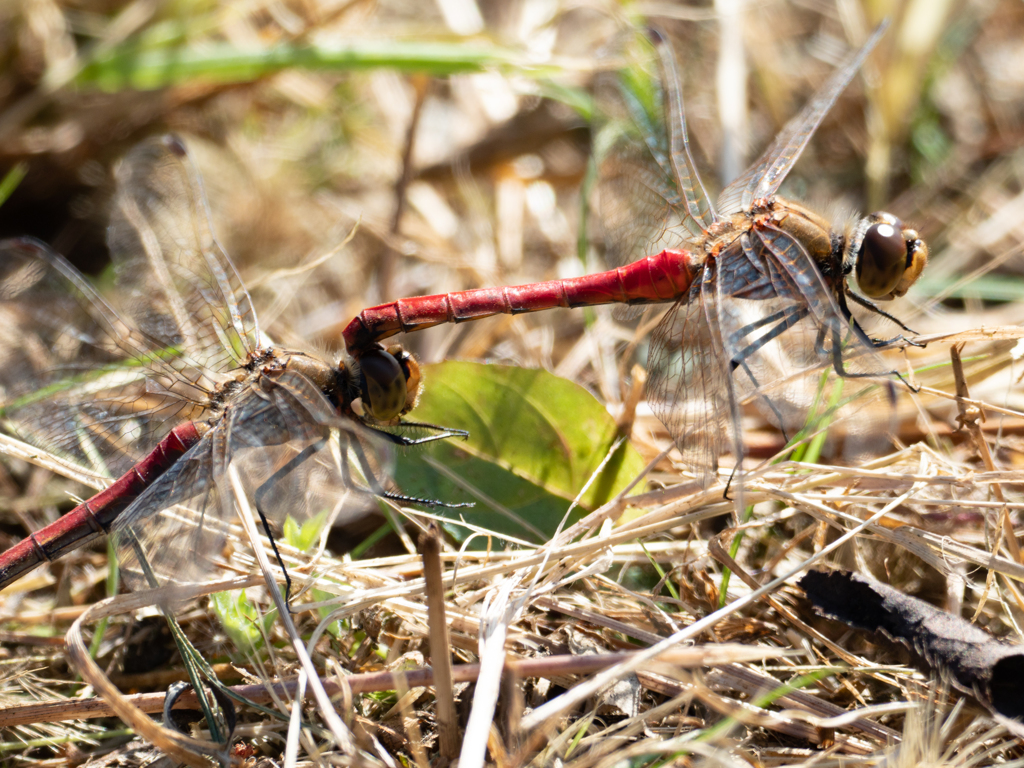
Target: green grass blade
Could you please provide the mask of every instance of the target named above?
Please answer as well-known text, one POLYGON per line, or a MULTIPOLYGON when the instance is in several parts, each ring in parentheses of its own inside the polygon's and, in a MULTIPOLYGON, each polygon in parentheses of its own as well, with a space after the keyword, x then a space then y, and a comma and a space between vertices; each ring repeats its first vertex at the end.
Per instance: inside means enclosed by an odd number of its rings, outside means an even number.
POLYGON ((23 161, 16 164, 8 171, 0 182, 0 205, 3 205, 19 185, 27 173, 28 167, 27 163, 23 161))
POLYGON ((518 51, 476 43, 353 40, 340 45, 283 44, 262 48, 243 49, 227 43, 152 47, 140 49, 136 40, 132 46, 122 46, 87 64, 76 78, 77 85, 113 92, 125 89, 150 90, 186 83, 226 84, 248 82, 288 69, 303 69, 319 71, 387 69, 440 76, 507 68, 540 77, 551 75, 555 67, 530 67, 518 51))

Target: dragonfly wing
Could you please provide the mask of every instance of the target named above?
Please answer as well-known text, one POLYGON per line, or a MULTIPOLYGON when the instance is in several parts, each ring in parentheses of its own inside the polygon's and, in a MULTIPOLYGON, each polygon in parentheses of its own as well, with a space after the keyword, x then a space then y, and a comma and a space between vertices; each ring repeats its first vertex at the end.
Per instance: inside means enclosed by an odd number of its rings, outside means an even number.
POLYGON ((727 446, 729 426, 728 372, 720 342, 721 334, 718 326, 717 277, 714 262, 709 262, 692 288, 688 300, 676 304, 664 317, 652 335, 650 356, 648 361, 649 379, 647 393, 653 411, 666 426, 682 456, 685 465, 693 470, 701 484, 706 487, 714 480, 719 456, 727 446))
POLYGON ((237 538, 224 516, 215 477, 221 436, 215 430, 208 433, 141 494, 116 520, 112 532, 122 576, 131 588, 136 590, 197 581, 212 571, 230 549, 228 542, 237 538))
POLYGON ((200 581, 224 562, 226 544, 239 539, 238 529, 232 527, 238 513, 237 499, 227 471, 230 465, 236 469, 252 513, 262 512, 270 523, 279 549, 288 552, 285 531, 297 531, 313 517, 322 524, 341 515, 351 515, 370 509, 390 464, 390 454, 371 431, 348 419, 340 418, 317 388, 300 373, 287 371, 262 375, 249 389, 232 401, 222 420, 125 512, 115 525, 119 555, 135 586, 200 581))
POLYGON ((662 39, 658 46, 664 90, 668 101, 665 119, 667 124, 671 161, 678 187, 685 201, 685 206, 688 216, 700 229, 702 235, 718 218, 709 196, 701 180, 692 156, 688 135, 681 83, 676 64, 677 58, 667 37, 662 39))
POLYGON ((667 42, 655 50, 644 38, 633 38, 624 55, 625 65, 598 78, 595 84, 597 111, 594 150, 599 172, 595 209, 600 218, 610 262, 622 265, 667 248, 681 248, 701 237, 716 218, 692 160, 674 58, 667 42))
POLYGON ((251 300, 233 264, 214 237, 202 181, 181 140, 171 135, 143 142, 128 153, 117 168, 117 193, 114 200, 108 239, 124 301, 121 308, 143 332, 182 353, 203 368, 221 371, 240 365, 259 348, 259 329, 251 300))
POLYGON ((5 329, 5 342, 0 351, 0 428, 27 443, 100 478, 117 477, 162 439, 176 422, 202 417, 213 382, 198 374, 185 383, 179 382, 179 371, 159 346, 125 321, 98 295, 87 280, 67 261, 40 242, 27 238, 0 242, 0 323, 5 329))
POLYGON ((880 25, 863 46, 832 74, 802 111, 789 121, 766 151, 744 173, 725 188, 718 199, 718 210, 725 215, 749 209, 754 200, 768 197, 776 193, 823 118, 852 79, 887 28, 888 22, 880 25))

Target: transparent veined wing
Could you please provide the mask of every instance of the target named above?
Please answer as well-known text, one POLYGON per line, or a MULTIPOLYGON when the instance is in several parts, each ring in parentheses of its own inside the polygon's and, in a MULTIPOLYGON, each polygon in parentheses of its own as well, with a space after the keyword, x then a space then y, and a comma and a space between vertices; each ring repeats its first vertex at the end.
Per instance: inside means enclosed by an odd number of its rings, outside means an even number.
POLYGON ((733 181, 723 190, 718 199, 718 209, 722 215, 748 210, 753 202, 776 193, 821 121, 860 68, 887 28, 888 21, 878 27, 861 48, 857 51, 832 74, 802 111, 788 122, 761 156, 739 177, 733 181))

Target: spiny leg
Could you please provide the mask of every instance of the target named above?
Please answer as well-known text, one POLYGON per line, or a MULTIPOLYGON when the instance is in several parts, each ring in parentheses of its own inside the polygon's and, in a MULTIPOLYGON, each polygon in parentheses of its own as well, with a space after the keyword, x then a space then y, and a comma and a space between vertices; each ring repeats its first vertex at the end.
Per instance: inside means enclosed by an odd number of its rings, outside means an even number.
MULTIPOLYGON (((349 444, 355 455, 372 493, 377 496, 398 502, 419 504, 432 507, 457 508, 474 506, 473 502, 453 504, 436 500, 407 496, 386 490, 381 485, 374 472, 364 451, 357 440, 349 444)), ((374 431, 400 445, 418 445, 421 441, 407 441, 405 437, 378 430, 374 431)), ((448 430, 449 434, 444 435, 444 437, 469 435, 461 430, 448 430)), ((346 481, 349 477, 347 466, 343 465, 346 481)), ((431 436, 429 440, 440 439, 440 436, 431 436)), ((434 426, 432 425, 409 425, 413 426, 434 426)))
MULTIPOLYGON (((742 473, 744 454, 743 439, 740 428, 740 419, 739 406, 733 386, 729 385, 727 391, 730 418, 733 425, 733 450, 736 461, 725 487, 723 494, 724 499, 729 500, 729 493, 735 478, 742 473)), ((743 521, 742 511, 745 507, 743 482, 739 482, 737 486, 739 490, 735 497, 734 518, 735 525, 740 526, 743 521)))
MULTIPOLYGON (((810 309, 805 306, 795 305, 770 316, 771 320, 783 318, 778 324, 763 335, 759 337, 733 357, 730 363, 732 372, 740 365, 746 366, 745 361, 788 329, 810 314, 810 309)), ((734 343, 738 339, 767 324, 768 323, 759 321, 738 330, 730 336, 730 342, 734 343)), ((757 382, 752 379, 756 387, 757 382)))
MULTIPOLYGON (((900 372, 894 369, 888 371, 876 372, 853 373, 845 371, 838 325, 835 318, 831 318, 828 323, 832 326, 833 338, 833 366, 837 374, 844 378, 867 378, 893 376, 897 378, 909 389, 914 393, 920 390, 909 383, 900 372)), ((846 293, 840 292, 836 295, 842 312, 854 334, 865 346, 877 349, 886 346, 889 342, 878 343, 870 338, 852 315, 846 302, 846 293)))
MULTIPOLYGON (((281 568, 285 579, 285 602, 289 604, 292 582, 277 545, 268 520, 263 510, 263 499, 272 487, 291 472, 322 449, 327 444, 327 438, 323 437, 305 448, 293 457, 261 485, 254 495, 256 509, 272 547, 277 562, 281 568)), ((356 442, 350 444, 359 459, 360 464, 374 494, 383 497, 402 502, 451 507, 472 506, 472 504, 446 505, 440 502, 404 496, 387 491, 380 486, 361 447, 356 442)), ((416 423, 407 425, 441 430, 442 433, 415 440, 411 440, 403 436, 381 431, 380 434, 401 446, 414 446, 453 436, 464 436, 468 434, 460 430, 451 430, 433 425, 416 423)), ((352 487, 351 477, 348 472, 347 464, 342 464, 343 479, 347 487, 352 487)))
MULTIPOLYGON (((767 321, 782 320, 775 327, 746 347, 735 357, 730 362, 730 373, 734 372, 741 365, 754 387, 755 391, 759 391, 760 385, 747 362, 751 356, 809 314, 809 308, 796 305, 775 313, 767 318, 763 318, 740 329, 730 335, 730 339, 733 343, 740 338, 765 325, 767 321)), ((770 398, 760 393, 759 397, 763 399, 776 418, 784 438, 788 441, 782 416, 770 398)))
MULTIPOLYGON (((755 391, 759 391, 760 384, 747 362, 750 357, 809 314, 809 309, 795 305, 778 311, 768 316, 760 318, 730 334, 729 340, 731 345, 737 344, 739 340, 770 323, 777 322, 777 325, 742 350, 730 360, 730 374, 734 373, 737 368, 741 367, 753 385, 755 391)), ((742 443, 738 440, 733 450, 737 453, 737 463, 730 475, 725 487, 724 498, 728 499, 731 487, 742 461, 742 443)), ((762 394, 758 394, 775 416, 785 439, 789 440, 785 433, 783 417, 771 399, 762 394)), ((734 419, 738 416, 738 408, 735 404, 735 395, 730 385, 729 390, 730 411, 734 419)))
POLYGON ((868 300, 852 292, 839 292, 838 301, 844 317, 862 339, 866 339, 875 349, 881 349, 902 342, 912 346, 923 347, 927 345, 905 337, 901 334, 889 339, 876 339, 868 337, 857 320, 853 316, 846 302, 846 295, 862 306, 892 321, 910 333, 915 333, 894 316, 881 309, 868 300))
POLYGON ((729 342, 732 346, 738 344, 741 339, 749 335, 754 331, 782 319, 788 314, 793 311, 796 307, 789 307, 778 311, 768 316, 762 317, 732 332, 729 337, 729 342))
POLYGON ((312 456, 321 450, 327 442, 327 438, 321 438, 297 454, 280 468, 257 489, 254 495, 255 506, 261 522, 270 542, 277 562, 281 568, 285 579, 286 588, 285 593, 285 604, 289 605, 290 601, 291 580, 278 548, 267 517, 263 511, 263 499, 272 486, 312 456))
MULTIPOLYGON (((289 604, 292 582, 267 517, 263 510, 263 499, 274 485, 323 448, 327 442, 327 437, 322 437, 295 455, 262 484, 254 494, 256 510, 285 579, 285 602, 289 604)), ((356 441, 347 441, 349 446, 355 454, 372 492, 378 496, 395 501, 450 508, 469 507, 473 503, 451 504, 433 500, 401 495, 384 489, 380 484, 361 445, 356 441)), ((462 430, 453 430, 429 424, 408 423, 404 426, 438 429, 442 433, 415 440, 380 430, 376 430, 380 435, 398 445, 405 447, 418 445, 450 437, 465 437, 469 434, 462 430)), ((347 487, 354 487, 347 463, 342 461, 343 481, 347 487)))
POLYGON ((468 438, 469 432, 465 430, 450 428, 428 423, 401 421, 399 425, 404 428, 415 428, 436 430, 437 434, 428 435, 421 438, 408 438, 404 436, 390 433, 377 431, 393 438, 400 438, 396 443, 404 447, 416 446, 454 437, 468 438))
MULTIPOLYGON (((884 317, 898 325, 901 328, 909 333, 916 334, 916 332, 903 323, 899 318, 885 311, 869 300, 851 291, 843 294, 844 299, 846 295, 856 303, 874 313, 884 317)), ((891 344, 898 340, 901 340, 916 346, 924 346, 924 345, 899 335, 893 339, 884 342, 884 344, 891 344)), ((842 303, 847 315, 849 310, 845 307, 845 299, 842 303)), ((848 316, 848 320, 852 319, 848 316)))
MULTIPOLYGON (((920 390, 910 384, 900 372, 894 369, 878 372, 851 372, 845 369, 842 351, 842 345, 839 326, 833 319, 832 326, 832 354, 833 368, 839 377, 852 379, 867 378, 882 378, 891 376, 895 377, 912 392, 916 392, 920 390)), ((861 327, 854 321, 851 326, 858 339, 869 346, 874 346, 861 327)))

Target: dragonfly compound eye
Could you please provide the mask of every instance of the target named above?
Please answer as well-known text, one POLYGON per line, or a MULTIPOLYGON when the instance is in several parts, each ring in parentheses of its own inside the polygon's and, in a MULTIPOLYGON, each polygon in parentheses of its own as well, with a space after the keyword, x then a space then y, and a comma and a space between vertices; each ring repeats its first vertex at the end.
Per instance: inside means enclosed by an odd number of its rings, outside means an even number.
POLYGON ((910 265, 910 245, 905 238, 900 221, 888 214, 874 214, 869 218, 875 220, 864 230, 856 260, 856 276, 858 285, 861 291, 870 298, 893 298, 894 291, 900 284, 905 272, 910 265))
POLYGON ((413 409, 417 404, 422 388, 422 374, 418 363, 414 357, 398 344, 387 346, 387 353, 394 357, 401 368, 406 384, 407 393, 406 402, 403 413, 413 409))
POLYGON ((362 399, 370 415, 378 421, 389 421, 400 415, 406 407, 407 397, 407 388, 405 376, 399 362, 390 354, 382 350, 372 350, 360 356, 359 361, 361 376, 362 399))

